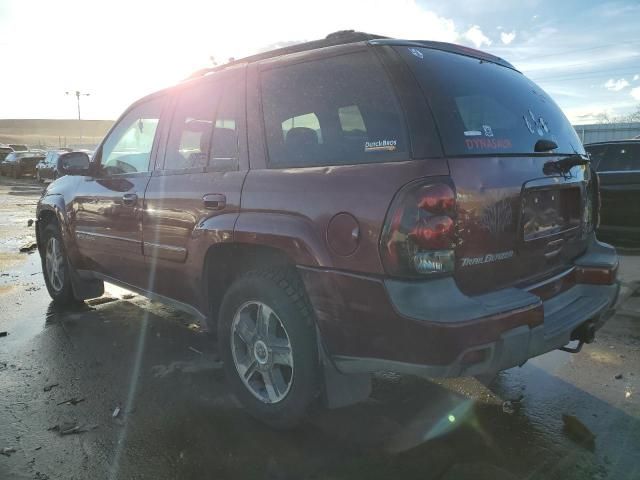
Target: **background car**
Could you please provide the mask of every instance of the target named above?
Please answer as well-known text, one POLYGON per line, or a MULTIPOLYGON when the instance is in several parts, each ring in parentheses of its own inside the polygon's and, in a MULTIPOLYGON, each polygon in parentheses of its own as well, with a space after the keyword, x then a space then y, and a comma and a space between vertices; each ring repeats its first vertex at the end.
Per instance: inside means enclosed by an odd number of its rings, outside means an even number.
POLYGON ((29 149, 26 145, 22 144, 9 144, 9 148, 10 147, 15 151, 29 151, 29 149))
POLYGON ((584 147, 590 153, 593 166, 599 174, 602 207, 601 212, 599 232, 601 236, 619 244, 629 242, 635 243, 640 242, 640 140, 625 140, 589 144, 584 147))
POLYGON ((0 165, 0 174, 16 178, 18 178, 26 174, 35 175, 36 167, 37 163, 41 161, 45 156, 37 152, 21 151, 14 152, 10 153, 0 165))
POLYGON ((0 145, 0 163, 4 161, 7 156, 14 151, 10 146, 6 145, 0 145))
POLYGON ((46 179, 50 179, 54 180, 60 176, 59 162, 58 161, 61 155, 72 151, 72 149, 63 148, 56 150, 51 150, 47 151, 43 160, 36 165, 36 177, 38 181, 42 182, 46 179))

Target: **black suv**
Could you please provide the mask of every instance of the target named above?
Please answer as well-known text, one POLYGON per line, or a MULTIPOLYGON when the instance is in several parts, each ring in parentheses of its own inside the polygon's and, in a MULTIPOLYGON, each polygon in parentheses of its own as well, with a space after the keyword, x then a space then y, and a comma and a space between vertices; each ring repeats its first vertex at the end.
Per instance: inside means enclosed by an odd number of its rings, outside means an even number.
POLYGON ((591 156, 592 163, 599 175, 602 207, 599 233, 604 237, 612 239, 619 243, 625 241, 640 242, 640 140, 623 140, 588 144, 584 147, 591 156))

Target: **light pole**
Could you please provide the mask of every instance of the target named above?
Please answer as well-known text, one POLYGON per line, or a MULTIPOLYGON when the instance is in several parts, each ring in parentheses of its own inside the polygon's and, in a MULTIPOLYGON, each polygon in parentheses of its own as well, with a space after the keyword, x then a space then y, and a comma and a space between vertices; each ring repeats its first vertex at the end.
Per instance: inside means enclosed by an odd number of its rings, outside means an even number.
POLYGON ((82 119, 81 118, 80 101, 80 97, 83 96, 88 96, 91 94, 89 93, 85 93, 81 92, 78 90, 74 91, 67 91, 66 90, 65 95, 73 95, 76 97, 77 101, 78 120, 82 119))

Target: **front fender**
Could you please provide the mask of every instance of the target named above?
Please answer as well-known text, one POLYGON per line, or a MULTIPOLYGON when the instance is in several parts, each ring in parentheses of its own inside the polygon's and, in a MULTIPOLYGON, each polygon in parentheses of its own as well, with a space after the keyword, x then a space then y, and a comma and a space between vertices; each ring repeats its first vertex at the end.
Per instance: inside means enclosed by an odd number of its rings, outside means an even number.
POLYGON ((81 259, 73 233, 70 218, 73 214, 72 210, 66 203, 64 197, 61 193, 45 193, 38 203, 36 211, 36 237, 39 251, 42 252, 43 247, 40 232, 42 225, 42 220, 51 212, 56 219, 60 228, 60 232, 62 237, 67 255, 71 264, 74 268, 78 268, 81 264, 81 259))

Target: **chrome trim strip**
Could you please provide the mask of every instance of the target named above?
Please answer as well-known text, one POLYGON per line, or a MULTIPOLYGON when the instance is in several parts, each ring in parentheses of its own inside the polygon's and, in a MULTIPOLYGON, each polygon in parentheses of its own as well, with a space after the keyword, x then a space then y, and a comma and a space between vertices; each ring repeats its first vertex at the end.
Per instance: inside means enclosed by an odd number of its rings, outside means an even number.
POLYGON ((76 230, 75 234, 77 239, 78 236, 98 237, 101 238, 105 238, 111 240, 116 240, 128 242, 137 244, 141 243, 140 240, 123 237, 92 232, 76 230))
POLYGON ((187 249, 183 247, 178 247, 169 245, 153 243, 151 242, 143 242, 144 247, 163 250, 167 250, 178 253, 186 253, 187 249))

